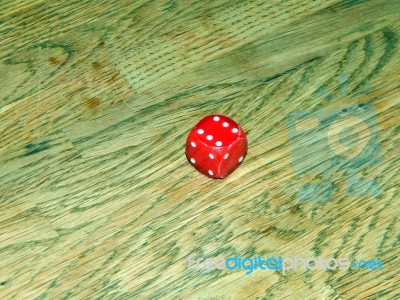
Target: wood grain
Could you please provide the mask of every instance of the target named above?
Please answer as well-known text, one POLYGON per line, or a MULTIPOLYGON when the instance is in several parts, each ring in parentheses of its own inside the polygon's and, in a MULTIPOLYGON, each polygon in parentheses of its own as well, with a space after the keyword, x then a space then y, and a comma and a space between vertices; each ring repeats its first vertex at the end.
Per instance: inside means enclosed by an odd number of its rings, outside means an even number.
MULTIPOLYGON (((256 0, 252 1, 139 0, 27 1, 4 0, 0 4, 0 255, 0 299, 396 299, 400 297, 399 255, 400 105, 400 1, 379 0, 359 1, 256 0), (361 103, 374 106, 376 113, 381 162, 367 167, 360 161, 355 178, 345 170, 334 172, 329 182, 333 188, 313 193, 321 202, 299 202, 299 192, 304 184, 323 182, 330 171, 328 157, 322 155, 318 147, 310 147, 299 158, 306 164, 322 166, 318 173, 298 175, 290 145, 299 142, 289 136, 287 116, 295 112, 340 109, 361 103), (211 180, 193 170, 183 153, 188 130, 203 116, 214 113, 225 114, 236 120, 246 132, 249 142, 248 154, 242 165, 225 180, 211 180), (241 271, 188 269, 187 260, 190 253, 205 257, 253 256, 276 257, 347 257, 354 261, 380 259, 384 264, 384 270, 293 270, 284 275, 278 271, 254 271, 250 276, 241 271), (376 180, 381 189, 380 197, 348 194, 357 176, 376 180), (347 95, 343 97, 339 77, 347 75, 347 95), (331 201, 322 201, 327 192, 333 192, 331 201)), ((317 135, 305 143, 320 145, 327 139, 322 124, 317 135)))

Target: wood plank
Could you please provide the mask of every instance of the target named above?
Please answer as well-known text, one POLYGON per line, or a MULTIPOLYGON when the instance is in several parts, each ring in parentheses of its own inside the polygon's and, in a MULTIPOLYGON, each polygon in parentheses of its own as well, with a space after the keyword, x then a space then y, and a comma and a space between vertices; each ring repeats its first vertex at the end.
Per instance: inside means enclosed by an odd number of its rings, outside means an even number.
POLYGON ((396 299, 399 295, 399 198, 400 18, 400 1, 377 0, 363 1, 279 1, 199 1, 149 0, 127 1, 6 1, 0 4, 0 241, 0 299, 396 299), (215 113, 230 115, 244 128, 249 141, 249 152, 242 165, 225 180, 211 180, 193 170, 184 154, 185 140, 189 130, 202 116, 215 113), (188 270, 188 257, 192 252, 198 257, 323 257, 347 257, 353 261, 381 259, 384 270, 306 270, 302 268, 288 271, 254 270, 249 276, 242 270, 188 270), (352 125, 368 124, 362 132, 350 131, 343 140, 332 134, 332 124, 345 128, 348 116, 357 117, 352 125), (366 152, 358 152, 351 142, 361 139, 368 140, 366 152))

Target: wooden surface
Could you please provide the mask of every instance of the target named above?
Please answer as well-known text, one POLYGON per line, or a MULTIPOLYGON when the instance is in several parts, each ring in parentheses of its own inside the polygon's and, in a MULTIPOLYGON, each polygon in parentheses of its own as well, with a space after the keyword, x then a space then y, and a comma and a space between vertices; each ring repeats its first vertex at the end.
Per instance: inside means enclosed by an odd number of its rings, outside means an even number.
MULTIPOLYGON (((342 1, 331 0, 261 1, 121 1, 1 0, 0 8, 0 299, 394 299, 400 297, 399 255, 400 103, 400 0, 342 1), (324 174, 299 175, 294 171, 286 115, 298 111, 345 107, 366 85, 371 88, 354 102, 373 104, 376 110, 382 159, 378 164, 358 170, 361 175, 377 181, 381 187, 381 197, 350 195, 347 191, 346 171, 334 172, 331 202, 299 203, 300 186, 324 174), (248 154, 242 165, 225 180, 211 180, 193 170, 183 153, 188 130, 203 116, 214 113, 225 114, 236 120, 247 133, 249 144, 248 154), (384 270, 313 271, 294 270, 284 275, 278 271, 255 271, 249 276, 240 271, 188 270, 187 257, 191 252, 204 257, 254 256, 345 257, 356 260, 378 258, 383 262, 384 270), (338 78, 347 76, 347 96, 343 98, 338 78), (329 101, 316 92, 321 87, 337 101, 329 101)), ((311 156, 301 158, 304 163, 328 160, 310 148, 311 156)))

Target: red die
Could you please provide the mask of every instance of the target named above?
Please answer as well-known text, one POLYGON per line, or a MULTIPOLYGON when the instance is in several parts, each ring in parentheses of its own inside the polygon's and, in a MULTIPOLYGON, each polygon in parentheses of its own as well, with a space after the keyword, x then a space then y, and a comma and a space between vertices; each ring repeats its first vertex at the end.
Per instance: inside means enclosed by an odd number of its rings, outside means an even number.
POLYGON ((243 160, 247 152, 247 139, 245 134, 238 124, 227 116, 219 115, 209 115, 198 122, 190 132, 186 144, 186 156, 194 167, 201 173, 209 177, 216 178, 224 178, 234 171, 243 160))

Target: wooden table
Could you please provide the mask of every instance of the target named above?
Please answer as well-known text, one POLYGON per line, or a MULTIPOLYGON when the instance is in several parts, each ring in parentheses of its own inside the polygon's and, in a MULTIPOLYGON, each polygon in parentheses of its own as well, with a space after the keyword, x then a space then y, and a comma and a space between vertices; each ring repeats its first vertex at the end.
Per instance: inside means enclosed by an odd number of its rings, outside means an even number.
POLYGON ((3 0, 0 4, 0 294, 1 299, 392 299, 399 298, 400 281, 399 270, 400 88, 400 0, 342 1, 331 0, 247 1, 119 1, 111 0, 53 1, 3 0), (223 180, 212 180, 195 171, 185 158, 184 147, 188 132, 199 119, 208 114, 225 114, 236 120, 247 133, 249 144, 247 157, 235 172, 223 180), (188 255, 206 258, 251 257, 348 258, 352 261, 381 260, 384 269, 308 270, 301 267, 284 273, 280 270, 256 270, 247 276, 243 270, 212 270, 188 268, 188 255))

